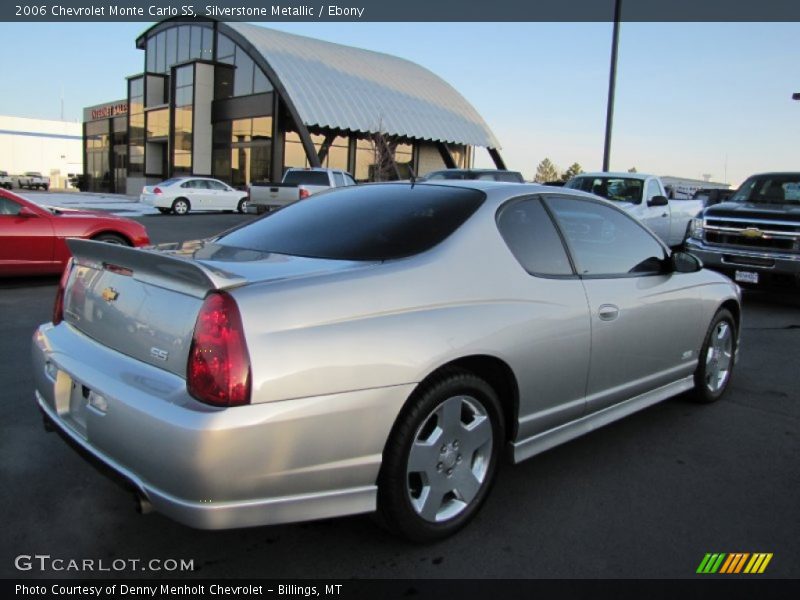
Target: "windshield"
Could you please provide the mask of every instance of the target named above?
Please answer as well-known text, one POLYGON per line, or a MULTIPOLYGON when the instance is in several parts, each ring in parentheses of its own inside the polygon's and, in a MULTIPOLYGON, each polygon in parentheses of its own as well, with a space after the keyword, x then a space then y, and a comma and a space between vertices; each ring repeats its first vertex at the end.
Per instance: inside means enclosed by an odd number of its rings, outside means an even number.
POLYGON ((273 253, 317 258, 347 260, 387 260, 415 255, 436 246, 450 235, 473 214, 486 198, 479 190, 438 186, 392 184, 384 185, 351 186, 314 195, 308 199, 290 205, 250 224, 223 235, 215 241, 222 245, 273 253))
POLYGON ((591 193, 613 201, 628 202, 638 204, 642 201, 643 183, 641 179, 618 177, 596 177, 587 176, 583 177, 575 177, 566 184, 565 187, 579 190, 591 193))
POLYGON ((760 175, 751 177, 744 182, 731 199, 734 202, 746 202, 760 204, 783 204, 787 203, 800 204, 800 173, 790 174, 760 175))

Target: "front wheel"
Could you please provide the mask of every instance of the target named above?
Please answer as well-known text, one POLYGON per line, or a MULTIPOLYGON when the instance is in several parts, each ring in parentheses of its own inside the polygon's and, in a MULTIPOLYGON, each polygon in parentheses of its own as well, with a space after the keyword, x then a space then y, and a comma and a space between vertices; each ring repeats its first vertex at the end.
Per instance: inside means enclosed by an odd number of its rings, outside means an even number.
POLYGON ((736 353, 737 335, 736 323, 731 313, 726 309, 720 309, 716 314, 710 325, 700 352, 698 366, 694 375, 695 387, 692 396, 695 401, 706 403, 717 401, 722 397, 728 388, 733 371, 736 353))
POLYGON ((494 390, 483 380, 467 372, 456 371, 441 376, 422 386, 403 410, 391 434, 385 450, 378 485, 378 516, 384 525, 398 534, 415 541, 431 541, 449 536, 468 523, 475 515, 488 494, 496 473, 501 448, 505 439, 501 405, 494 390))
POLYGON ((110 233, 104 233, 92 238, 95 241, 97 241, 117 245, 122 245, 129 246, 131 245, 127 240, 116 234, 110 233))
POLYGON ((182 216, 188 214, 190 210, 190 205, 188 200, 181 198, 174 200, 172 206, 172 210, 176 215, 180 215, 182 216))

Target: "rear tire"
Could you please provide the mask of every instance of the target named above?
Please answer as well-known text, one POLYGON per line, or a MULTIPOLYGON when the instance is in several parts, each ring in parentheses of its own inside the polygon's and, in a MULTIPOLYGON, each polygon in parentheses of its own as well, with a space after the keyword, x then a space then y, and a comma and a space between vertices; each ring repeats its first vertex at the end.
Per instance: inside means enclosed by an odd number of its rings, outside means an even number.
POLYGON ((378 480, 378 519, 381 524, 395 533, 414 541, 424 542, 445 538, 466 525, 477 513, 489 493, 496 474, 501 450, 505 442, 504 423, 501 406, 495 391, 483 380, 467 371, 448 371, 422 385, 405 406, 393 428, 383 454, 383 460, 378 480))
POLYGON ((183 216, 189 213, 191 209, 191 206, 188 200, 184 198, 178 198, 173 202, 172 207, 172 212, 177 215, 183 216))
POLYGON ((48 191, 49 187, 48 185, 43 185, 42 188, 44 191, 48 191))
POLYGON ((710 403, 719 400, 728 389, 733 372, 734 364, 734 359, 736 355, 737 333, 736 323, 731 313, 726 309, 720 309, 715 315, 711 322, 698 358, 698 365, 694 375, 695 388, 691 394, 693 400, 700 403, 710 403))
POLYGON ((247 209, 248 200, 247 198, 244 198, 240 199, 237 206, 237 210, 240 214, 244 214, 245 213, 247 209))
POLYGON ((105 233, 94 237, 92 240, 107 243, 117 245, 132 246, 127 240, 120 236, 116 234, 110 233, 105 233))

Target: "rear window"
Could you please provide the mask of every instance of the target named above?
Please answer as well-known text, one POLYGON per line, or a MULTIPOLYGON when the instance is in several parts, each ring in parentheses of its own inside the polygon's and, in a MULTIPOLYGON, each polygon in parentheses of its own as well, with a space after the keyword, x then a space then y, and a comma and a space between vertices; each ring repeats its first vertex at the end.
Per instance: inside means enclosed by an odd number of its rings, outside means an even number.
POLYGON ((387 260, 419 254, 439 244, 467 220, 484 201, 485 195, 477 190, 436 186, 392 184, 348 187, 315 195, 222 236, 216 242, 229 246, 266 252, 318 258, 350 260, 387 260))
POLYGON ((164 187, 169 186, 183 180, 180 178, 171 178, 158 183, 157 186, 161 186, 164 187))
POLYGON ((643 180, 636 178, 614 177, 604 177, 580 176, 572 179, 565 184, 566 188, 576 189, 597 195, 613 201, 624 202, 628 202, 637 204, 641 202, 643 194, 643 180))
POLYGON ((327 172, 317 171, 290 171, 286 173, 283 182, 284 184, 298 185, 329 186, 329 178, 327 172))

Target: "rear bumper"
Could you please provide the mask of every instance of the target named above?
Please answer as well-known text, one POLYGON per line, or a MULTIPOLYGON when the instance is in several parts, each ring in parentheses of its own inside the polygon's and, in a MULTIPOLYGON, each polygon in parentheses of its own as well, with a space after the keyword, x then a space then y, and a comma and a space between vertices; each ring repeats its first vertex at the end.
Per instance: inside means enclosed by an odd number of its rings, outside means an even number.
POLYGON ((385 442, 395 418, 413 386, 408 385, 222 409, 205 406, 188 396, 183 379, 105 348, 65 324, 54 327, 50 324, 41 326, 34 335, 33 356, 36 402, 48 421, 84 453, 119 476, 127 486, 148 499, 156 510, 186 525, 204 529, 221 529, 317 519, 373 511, 376 505, 376 481, 385 442), (329 423, 344 421, 352 425, 345 431, 334 430, 329 423))
POLYGON ((698 240, 690 238, 686 242, 687 251, 699 258, 707 268, 723 273, 734 279, 736 271, 750 271, 759 273, 759 286, 779 287, 777 286, 800 287, 800 255, 783 253, 745 250, 735 248, 715 247, 709 246, 698 240))

